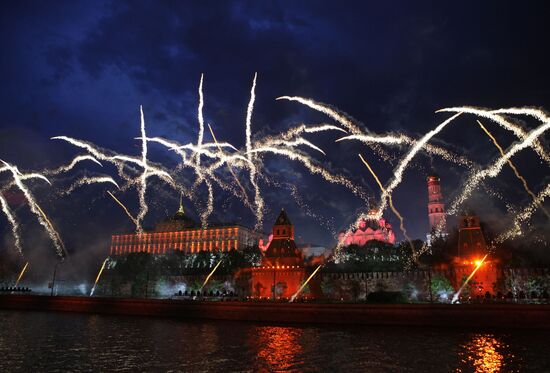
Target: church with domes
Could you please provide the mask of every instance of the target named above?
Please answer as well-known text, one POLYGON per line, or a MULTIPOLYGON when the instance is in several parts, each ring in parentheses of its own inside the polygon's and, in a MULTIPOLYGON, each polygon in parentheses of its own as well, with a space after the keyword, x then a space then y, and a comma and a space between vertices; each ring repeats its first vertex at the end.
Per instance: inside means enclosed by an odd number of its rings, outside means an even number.
POLYGON ((391 225, 383 218, 377 219, 375 216, 375 210, 371 210, 366 218, 360 219, 355 228, 352 229, 347 232, 343 231, 339 233, 339 243, 345 246, 355 245, 359 246, 363 246, 370 241, 374 240, 394 245, 395 241, 395 235, 391 225))

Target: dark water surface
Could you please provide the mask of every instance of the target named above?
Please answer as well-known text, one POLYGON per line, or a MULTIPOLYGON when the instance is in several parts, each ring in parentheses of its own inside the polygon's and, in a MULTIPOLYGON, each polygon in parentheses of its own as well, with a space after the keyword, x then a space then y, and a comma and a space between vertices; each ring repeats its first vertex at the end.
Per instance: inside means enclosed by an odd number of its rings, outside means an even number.
POLYGON ((150 371, 213 372, 267 371, 385 372, 392 371, 427 372, 470 371, 517 371, 550 372, 550 331, 506 330, 490 331, 409 327, 323 326, 272 325, 241 322, 207 321, 193 322, 167 319, 60 313, 0 311, 0 372, 45 372, 113 371, 130 372, 150 371))

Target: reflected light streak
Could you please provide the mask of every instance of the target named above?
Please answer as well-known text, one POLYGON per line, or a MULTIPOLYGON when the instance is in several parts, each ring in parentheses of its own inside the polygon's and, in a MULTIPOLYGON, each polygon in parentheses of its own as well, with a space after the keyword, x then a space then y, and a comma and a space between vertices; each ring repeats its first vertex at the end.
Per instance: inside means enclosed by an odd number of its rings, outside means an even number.
POLYGON ((461 362, 467 364, 469 368, 473 368, 475 372, 500 372, 504 367, 504 356, 498 350, 505 347, 502 343, 491 335, 475 335, 471 341, 462 346, 465 351, 458 353, 461 355, 461 362))
POLYGON ((257 370, 264 371, 292 371, 297 369, 296 365, 299 361, 295 358, 302 353, 302 347, 300 343, 300 337, 302 336, 303 330, 299 328, 281 327, 274 327, 268 326, 266 327, 260 327, 254 332, 258 339, 258 351, 257 356, 263 366, 257 370))

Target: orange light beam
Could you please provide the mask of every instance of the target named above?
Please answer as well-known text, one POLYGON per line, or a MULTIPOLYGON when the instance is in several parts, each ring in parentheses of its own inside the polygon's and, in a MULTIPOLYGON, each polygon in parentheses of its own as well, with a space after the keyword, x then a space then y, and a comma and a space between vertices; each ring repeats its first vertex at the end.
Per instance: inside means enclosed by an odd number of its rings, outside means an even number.
POLYGON ((137 227, 138 222, 137 219, 134 218, 124 204, 119 200, 109 191, 106 192, 113 198, 116 203, 120 205, 127 215, 131 220, 137 227))
POLYGON ((108 256, 103 262, 101 267, 96 278, 94 285, 91 290, 90 295, 91 296, 92 296, 98 283, 102 273, 109 258, 108 256))
POLYGON ((29 262, 26 262, 26 263, 22 269, 16 281, 14 286, 17 287, 19 283, 27 269, 29 262))
POLYGON ((478 270, 483 264, 485 260, 489 254, 486 254, 482 259, 476 266, 474 270, 472 272, 468 277, 464 283, 460 288, 455 294, 452 299, 451 303, 455 303, 460 295, 461 292, 478 270))
POLYGON ((308 283, 319 270, 322 266, 322 264, 318 266, 314 271, 307 279, 298 290, 290 299, 289 302, 293 302, 296 298, 302 291, 308 283))
POLYGON ((205 285, 207 284, 211 277, 217 269, 222 262, 223 259, 220 259, 220 260, 217 264, 209 274, 206 278, 200 289, 201 294, 205 285))

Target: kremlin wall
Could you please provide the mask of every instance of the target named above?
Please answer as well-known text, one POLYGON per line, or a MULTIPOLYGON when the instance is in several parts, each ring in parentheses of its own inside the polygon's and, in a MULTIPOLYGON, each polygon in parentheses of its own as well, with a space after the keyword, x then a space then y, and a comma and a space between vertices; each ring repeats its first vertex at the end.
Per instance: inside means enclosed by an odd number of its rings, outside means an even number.
MULTIPOLYGON (((479 218, 472 212, 465 212, 458 222, 458 243, 453 250, 452 259, 445 262, 407 266, 411 261, 395 243, 395 234, 386 219, 374 219, 370 213, 350 231, 340 233, 338 239, 344 254, 352 253, 374 258, 391 269, 373 272, 372 267, 363 265, 361 270, 344 263, 334 263, 322 255, 307 261, 294 240, 295 228, 286 212, 282 209, 274 223, 268 239, 261 233, 240 225, 220 225, 202 229, 184 214, 182 201, 174 216, 158 224, 154 231, 141 234, 129 234, 113 235, 109 251, 114 263, 129 255, 143 253, 161 257, 179 255, 185 258, 185 269, 173 271, 164 277, 162 286, 158 279, 150 278, 148 269, 144 295, 128 280, 114 291, 116 270, 110 270, 97 292, 103 295, 167 297, 174 296, 182 298, 215 297, 225 294, 242 299, 290 299, 318 267, 322 266, 301 291, 300 298, 340 301, 370 301, 381 295, 393 297, 395 302, 449 302, 471 274, 471 279, 461 291, 461 300, 505 298, 519 299, 548 297, 548 290, 530 286, 534 278, 550 280, 550 269, 503 269, 498 260, 489 255, 479 218), (254 246, 258 257, 239 266, 211 273, 216 261, 236 261, 235 257, 244 258, 254 246), (195 264, 198 256, 207 257, 207 264, 195 264)), ((428 196, 427 219, 429 226, 426 243, 446 241, 449 235, 446 229, 445 206, 439 177, 434 172, 427 177, 428 196)), ((429 250, 424 256, 432 255, 429 250)))

